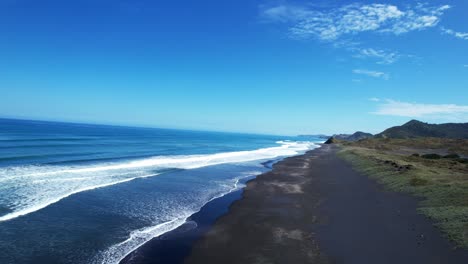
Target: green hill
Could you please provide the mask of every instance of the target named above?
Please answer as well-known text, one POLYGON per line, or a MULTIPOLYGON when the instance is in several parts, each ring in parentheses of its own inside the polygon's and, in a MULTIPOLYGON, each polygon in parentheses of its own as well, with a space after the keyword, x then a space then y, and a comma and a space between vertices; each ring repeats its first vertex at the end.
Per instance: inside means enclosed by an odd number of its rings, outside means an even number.
POLYGON ((370 138, 373 136, 372 134, 359 131, 358 131, 353 134, 336 134, 332 137, 338 140, 351 141, 357 141, 363 139, 370 138))
POLYGON ((468 123, 457 123, 435 124, 430 124, 426 123, 416 120, 411 120, 403 125, 399 126, 392 127, 374 136, 377 138, 413 138, 424 137, 447 138, 459 138, 468 139, 468 123))

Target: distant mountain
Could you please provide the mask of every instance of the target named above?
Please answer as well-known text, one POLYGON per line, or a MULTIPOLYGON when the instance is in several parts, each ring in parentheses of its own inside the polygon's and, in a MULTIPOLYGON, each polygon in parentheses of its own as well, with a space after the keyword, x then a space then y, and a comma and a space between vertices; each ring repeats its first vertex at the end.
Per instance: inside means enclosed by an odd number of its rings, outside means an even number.
POLYGON ((353 141, 357 141, 359 140, 373 137, 373 135, 372 134, 359 131, 352 134, 341 134, 335 135, 332 137, 338 140, 353 141))
POLYGON ((347 140, 352 141, 356 141, 364 139, 373 137, 374 136, 370 133, 363 132, 359 131, 356 132, 348 137, 347 140))
POLYGON ((332 144, 337 142, 338 141, 356 141, 373 137, 373 135, 372 134, 359 131, 352 134, 336 134, 331 137, 329 137, 325 144, 332 144))
POLYGON ((330 136, 322 134, 317 134, 315 135, 298 135, 297 137, 311 138, 315 138, 326 139, 330 138, 330 136))
POLYGON ((345 140, 352 135, 350 134, 334 134, 332 137, 332 138, 340 140, 345 140))
POLYGON ((430 124, 426 123, 416 120, 411 120, 403 125, 399 126, 392 127, 374 136, 377 138, 408 138, 425 137, 448 138, 453 138, 468 139, 468 123, 457 123, 435 124, 430 124))

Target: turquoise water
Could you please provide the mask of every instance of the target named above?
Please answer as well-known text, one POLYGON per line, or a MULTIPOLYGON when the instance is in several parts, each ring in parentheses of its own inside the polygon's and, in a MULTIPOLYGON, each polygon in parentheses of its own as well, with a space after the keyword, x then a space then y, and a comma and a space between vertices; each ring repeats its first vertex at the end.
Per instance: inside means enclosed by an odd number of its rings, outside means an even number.
POLYGON ((130 252, 151 239, 182 225, 188 217, 199 210, 203 205, 212 200, 242 187, 239 181, 246 177, 257 175, 270 169, 264 163, 299 154, 316 147, 320 139, 273 136, 108 126, 0 119, 0 263, 117 263, 130 252))

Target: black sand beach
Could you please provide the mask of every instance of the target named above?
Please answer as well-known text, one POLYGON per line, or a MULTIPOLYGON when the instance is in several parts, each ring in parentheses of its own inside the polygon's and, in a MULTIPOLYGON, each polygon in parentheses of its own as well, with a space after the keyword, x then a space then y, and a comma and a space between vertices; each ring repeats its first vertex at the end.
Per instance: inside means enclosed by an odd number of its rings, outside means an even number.
POLYGON ((190 264, 221 263, 409 263, 468 263, 468 250, 454 250, 454 245, 447 241, 428 219, 416 212, 417 200, 407 195, 385 191, 382 187, 352 169, 349 164, 336 157, 336 147, 326 145, 301 156, 288 158, 276 164, 271 172, 266 173, 249 182, 243 193, 243 198, 233 203, 228 213, 217 220, 213 227, 193 247, 190 255, 184 262, 190 264))
POLYGON ((120 264, 141 264, 164 263, 183 263, 185 258, 189 255, 193 244, 205 234, 218 218, 228 212, 229 205, 241 198, 243 190, 238 190, 216 199, 208 203, 197 213, 191 216, 187 223, 178 228, 159 237, 153 239, 134 251, 123 259, 120 264))

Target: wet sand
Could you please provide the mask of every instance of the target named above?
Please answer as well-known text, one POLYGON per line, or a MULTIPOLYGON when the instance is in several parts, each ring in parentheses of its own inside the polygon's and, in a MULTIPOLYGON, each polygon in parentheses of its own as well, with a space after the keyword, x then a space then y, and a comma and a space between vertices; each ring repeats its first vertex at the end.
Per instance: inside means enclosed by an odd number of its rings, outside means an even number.
POLYGON ((354 171, 347 163, 336 157, 336 147, 328 145, 299 156, 288 158, 274 165, 274 169, 248 182, 241 199, 232 204, 228 213, 218 219, 214 225, 192 248, 191 254, 185 260, 186 264, 237 263, 375 263, 383 264, 390 263, 410 264, 425 263, 468 263, 468 250, 454 250, 454 245, 446 240, 427 218, 417 213, 417 199, 404 194, 389 192, 368 178, 354 171))
POLYGON ((195 241, 199 240, 203 234, 205 234, 219 217, 227 213, 230 204, 241 198, 242 190, 237 190, 208 203, 198 212, 191 216, 185 224, 178 228, 151 240, 128 255, 119 264, 154 264, 158 263, 171 264, 176 264, 183 263, 185 258, 190 254, 191 248, 195 241))

